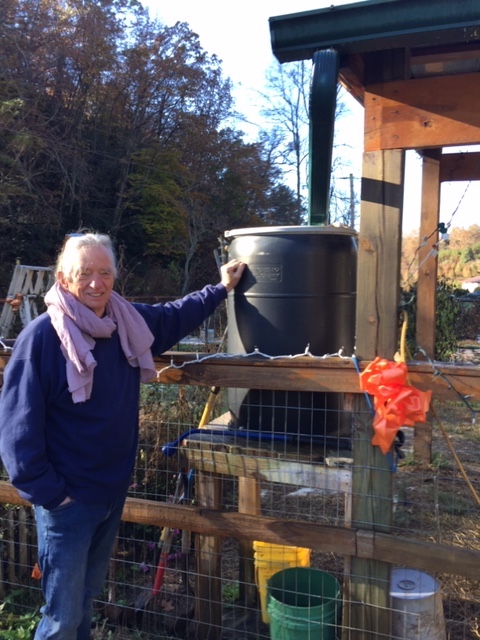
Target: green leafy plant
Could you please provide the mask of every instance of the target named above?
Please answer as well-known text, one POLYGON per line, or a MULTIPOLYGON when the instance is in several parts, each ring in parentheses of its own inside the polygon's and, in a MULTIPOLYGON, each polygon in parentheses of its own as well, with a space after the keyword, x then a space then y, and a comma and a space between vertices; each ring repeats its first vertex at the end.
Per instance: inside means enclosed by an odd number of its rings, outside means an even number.
POLYGON ((223 599, 225 603, 233 604, 239 597, 239 584, 237 580, 232 582, 228 582, 223 586, 222 591, 223 599))
POLYGON ((452 469, 452 461, 440 453, 438 452, 434 452, 432 460, 431 465, 435 470, 448 469, 452 469))
MULTIPOLYGON (((458 350, 460 324, 459 319, 462 313, 462 306, 455 294, 456 287, 441 278, 437 286, 437 298, 435 322, 435 359, 439 361, 449 361, 454 353, 458 350)), ((415 283, 411 288, 403 292, 405 302, 404 307, 408 315, 408 324, 407 341, 409 349, 413 356, 418 349, 415 341, 417 300, 417 287, 415 283)))
POLYGON ((15 640, 30 639, 40 619, 40 617, 37 611, 20 614, 13 613, 13 599, 15 594, 10 594, 0 606, 0 637, 4 640, 15 640))

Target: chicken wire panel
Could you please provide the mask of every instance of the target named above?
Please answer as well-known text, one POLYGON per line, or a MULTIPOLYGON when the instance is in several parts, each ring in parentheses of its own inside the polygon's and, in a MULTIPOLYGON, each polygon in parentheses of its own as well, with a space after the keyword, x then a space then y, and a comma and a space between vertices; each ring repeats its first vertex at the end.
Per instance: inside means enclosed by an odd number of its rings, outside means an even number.
MULTIPOLYGON (((159 561, 161 528, 124 522, 120 529, 104 592, 97 602, 94 639, 196 637, 195 606, 204 612, 219 606, 221 610, 217 638, 270 638, 270 628, 262 619, 260 591, 242 567, 253 555, 254 549, 233 538, 219 539, 212 548, 211 562, 219 570, 211 590, 199 589, 197 563, 199 535, 173 530, 163 583, 159 592, 154 594, 153 589, 159 561)), ((414 429, 404 429, 405 442, 401 449, 403 458, 394 460, 392 507, 393 535, 480 550, 478 507, 438 426, 433 426, 432 463, 428 465, 414 461, 414 429)), ((150 385, 142 391, 140 440, 136 466, 130 490, 130 496, 163 502, 176 500, 175 490, 185 459, 176 452, 170 457, 163 456, 162 448, 198 426, 210 390, 204 388, 150 385)), ((3 505, 0 512, 1 583, 4 612, 19 617, 37 612, 42 601, 38 580, 31 576, 36 560, 35 530, 31 508, 3 505)), ((282 482, 263 479, 259 485, 261 514, 267 516, 341 526, 345 525, 348 506, 344 492, 282 482)), ((334 469, 351 467, 351 453, 348 449, 271 441, 263 442, 259 453, 259 442, 236 438, 215 444, 220 456, 241 451, 263 469, 276 470, 275 463, 287 457, 290 470, 298 464, 318 469, 338 461, 334 469)), ((447 637, 451 640, 468 640, 479 637, 480 582, 441 573, 441 564, 435 577, 439 583, 447 637)), ((480 483, 478 430, 466 405, 460 402, 438 404, 438 414, 471 482, 478 487, 480 483)), ((334 576, 344 591, 349 568, 341 554, 311 549, 310 566, 334 576)), ((234 475, 222 474, 219 509, 235 512, 238 508, 239 479, 234 475)), ((219 422, 228 411, 228 395, 223 391, 217 399, 211 420, 219 422)), ((193 453, 198 448, 208 449, 211 444, 192 440, 186 443, 193 453)), ((194 505, 197 498, 194 490, 190 498, 194 505)))
MULTIPOLYGON (((153 595, 152 588, 156 569, 152 543, 158 542, 159 531, 153 532, 151 527, 122 523, 104 592, 97 602, 93 637, 97 639, 126 638, 180 638, 195 637, 193 610, 196 598, 200 607, 211 607, 211 595, 207 592, 195 595, 195 576, 194 538, 189 556, 189 564, 185 565, 174 551, 169 559, 162 588, 158 595, 153 595)), ((38 581, 30 576, 36 556, 32 518, 27 509, 27 535, 21 534, 23 518, 18 507, 3 507, 0 524, 2 535, 2 603, 6 603, 1 616, 9 615, 11 619, 22 620, 28 615, 36 615, 42 602, 38 581)), ((262 621, 259 602, 254 606, 240 600, 242 585, 239 574, 239 547, 237 539, 224 539, 217 559, 221 567, 222 621, 221 638, 269 638, 269 627, 262 621)), ((478 612, 480 597, 478 582, 449 576, 439 575, 446 628, 450 640, 478 638, 478 612)), ((311 566, 334 575, 343 586, 344 559, 338 555, 312 551, 311 566)), ((403 636, 392 635, 395 639, 403 636)), ((418 639, 423 638, 419 631, 418 639)))
MULTIPOLYGON (((438 430, 434 429, 432 465, 426 466, 415 463, 413 449, 413 429, 405 429, 406 440, 400 451, 404 458, 393 460, 396 468, 392 467, 394 491, 391 500, 394 534, 462 546, 474 546, 477 538, 475 526, 470 532, 467 523, 461 536, 457 527, 461 516, 476 518, 475 506, 438 430)), ((279 482, 262 481, 260 485, 261 511, 263 515, 342 526, 345 521, 346 507, 345 497, 340 491, 329 491, 279 482)), ((254 606, 242 600, 240 594, 250 586, 242 581, 239 568, 241 558, 237 540, 224 540, 217 560, 222 567, 219 575, 222 585, 222 637, 269 637, 269 628, 263 626, 259 601, 254 606)), ((450 638, 474 638, 477 631, 476 611, 480 601, 477 582, 439 574, 435 575, 440 585, 445 615, 445 625, 450 638)), ((306 453, 299 442, 279 442, 262 443, 263 453, 256 452, 256 458, 289 457, 290 462, 303 461, 314 465, 331 464, 331 458, 337 458, 339 464, 348 467, 351 463, 350 454, 343 448, 313 447, 306 453)), ((171 611, 178 611, 182 597, 182 571, 179 567, 178 549, 173 548, 165 581, 164 596, 150 602, 165 611, 156 611, 160 619, 171 611)), ((342 586, 346 569, 343 556, 312 549, 311 566, 335 576, 342 586)), ((223 475, 222 480, 221 508, 225 510, 238 509, 238 478, 223 475)), ((455 408, 452 431, 452 438, 464 439, 471 428, 468 415, 464 416, 464 426, 460 428, 458 412, 464 410, 461 404, 455 408)), ((258 448, 258 442, 238 437, 224 446, 229 450, 258 448)), ((213 422, 228 409, 228 400, 224 397, 217 401, 213 422)), ((167 435, 168 442, 175 438, 179 428, 188 431, 189 424, 178 421, 167 435)), ((203 593, 196 596, 200 607, 212 607, 211 594, 203 593)), ((178 471, 174 457, 166 463, 173 485, 178 471)), ((190 564, 191 584, 195 590, 195 564, 190 564)), ((193 621, 187 616, 184 633, 192 632, 193 621)), ((474 458, 470 470, 473 475, 478 472, 474 458)), ((198 445, 192 437, 187 446, 194 448, 198 445)), ((155 618, 155 611, 149 611, 150 625, 155 618)), ((172 500, 171 487, 166 499, 172 500)))

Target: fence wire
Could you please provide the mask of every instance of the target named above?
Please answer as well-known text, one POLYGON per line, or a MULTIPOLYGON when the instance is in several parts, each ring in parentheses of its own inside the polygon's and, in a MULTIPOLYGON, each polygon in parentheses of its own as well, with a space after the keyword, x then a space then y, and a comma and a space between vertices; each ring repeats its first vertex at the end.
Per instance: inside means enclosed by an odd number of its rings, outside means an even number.
MULTIPOLYGON (((205 451, 216 450, 233 456, 244 452, 263 472, 258 475, 251 498, 257 505, 240 504, 240 473, 217 475, 217 506, 226 514, 242 509, 285 522, 297 521, 348 528, 351 520, 351 493, 346 489, 352 469, 356 434, 344 429, 352 424, 351 415, 336 400, 319 408, 312 397, 307 419, 296 398, 275 394, 254 397, 247 413, 247 423, 235 427, 251 428, 251 416, 264 421, 265 439, 221 436, 219 441, 193 435, 186 440, 190 455, 184 456, 185 441, 169 458, 161 450, 198 425, 210 390, 204 388, 153 384, 142 389, 141 426, 137 462, 129 493, 132 498, 157 501, 199 505, 198 468, 191 474, 186 462, 202 460, 205 451), (321 467, 336 480, 326 487, 312 480, 321 467), (325 433, 325 410, 329 410, 329 441, 316 437, 316 425, 321 424, 319 434, 325 433), (293 415, 298 417, 303 436, 299 440, 291 437, 293 415), (180 476, 192 492, 182 497, 176 492, 180 476), (295 465, 299 465, 299 485, 294 480, 295 465), (289 424, 287 431, 277 424, 289 424)), ((103 594, 96 604, 93 639, 205 638, 204 620, 214 627, 209 637, 233 640, 275 638, 278 612, 274 611, 273 623, 265 609, 265 587, 260 584, 265 575, 280 567, 306 566, 334 579, 341 592, 326 596, 327 603, 335 602, 329 619, 309 621, 314 630, 323 625, 332 638, 355 638, 357 631, 346 613, 352 603, 348 599, 347 581, 363 578, 352 574, 351 560, 340 553, 314 548, 297 551, 293 561, 287 549, 274 549, 274 558, 262 556, 266 549, 232 536, 215 538, 169 528, 168 549, 160 526, 122 522, 103 594), (161 560, 166 560, 165 574, 158 593, 153 588, 161 560), (205 580, 206 566, 213 573, 205 580)), ((404 429, 405 439, 394 468, 387 472, 393 475, 391 535, 480 551, 480 525, 477 506, 439 429, 433 424, 432 459, 430 465, 415 460, 414 429, 404 429)), ((30 507, 6 504, 0 506, 0 596, 2 611, 0 638, 3 623, 33 629, 42 601, 40 582, 31 575, 37 561, 34 519, 30 507)), ((441 561, 433 575, 439 590, 429 604, 449 640, 472 640, 479 637, 480 581, 444 574, 441 561)), ((448 435, 473 484, 480 487, 480 437, 467 408, 461 402, 436 405, 448 435)), ((389 638, 423 638, 426 612, 397 610, 398 601, 392 596, 393 631, 389 638)), ((211 419, 220 429, 229 428, 232 397, 225 388, 219 392, 211 419)), ((306 584, 283 584, 276 590, 284 600, 302 610, 301 597, 306 584)), ((402 566, 409 568, 409 557, 404 557, 402 566)), ((366 468, 360 471, 367 476, 374 470, 366 468)), ((367 530, 376 523, 365 522, 367 530)))

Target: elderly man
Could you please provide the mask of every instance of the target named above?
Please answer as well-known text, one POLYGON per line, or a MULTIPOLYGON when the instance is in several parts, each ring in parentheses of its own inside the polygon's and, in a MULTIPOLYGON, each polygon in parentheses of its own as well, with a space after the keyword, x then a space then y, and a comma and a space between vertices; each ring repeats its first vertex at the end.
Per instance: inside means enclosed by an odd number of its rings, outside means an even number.
POLYGON ((116 262, 110 237, 104 235, 89 233, 69 237, 58 259, 55 284, 45 297, 47 311, 28 325, 16 340, 11 359, 6 369, 0 403, 0 455, 12 482, 22 496, 34 505, 38 536, 39 557, 45 603, 34 640, 89 640, 94 599, 101 591, 134 465, 138 436, 139 386, 156 375, 152 355, 159 355, 200 325, 227 296, 227 292, 239 282, 245 265, 234 260, 222 267, 221 283, 191 294, 180 300, 163 305, 131 304, 113 291, 116 274, 116 262))

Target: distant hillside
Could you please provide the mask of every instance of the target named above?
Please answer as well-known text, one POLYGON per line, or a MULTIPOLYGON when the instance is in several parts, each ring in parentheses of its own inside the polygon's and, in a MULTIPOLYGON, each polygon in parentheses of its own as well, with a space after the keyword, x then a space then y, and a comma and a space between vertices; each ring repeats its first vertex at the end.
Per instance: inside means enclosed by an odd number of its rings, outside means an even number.
POLYGON ((416 282, 419 267, 418 260, 418 251, 422 241, 433 251, 439 251, 438 260, 438 277, 443 278, 453 285, 460 287, 462 281, 480 274, 480 226, 474 225, 467 229, 459 228, 453 228, 449 230, 450 239, 448 243, 440 241, 438 247, 434 247, 431 239, 419 239, 418 234, 414 231, 403 238, 402 247, 402 262, 401 266, 402 278, 402 287, 408 286, 416 282))

